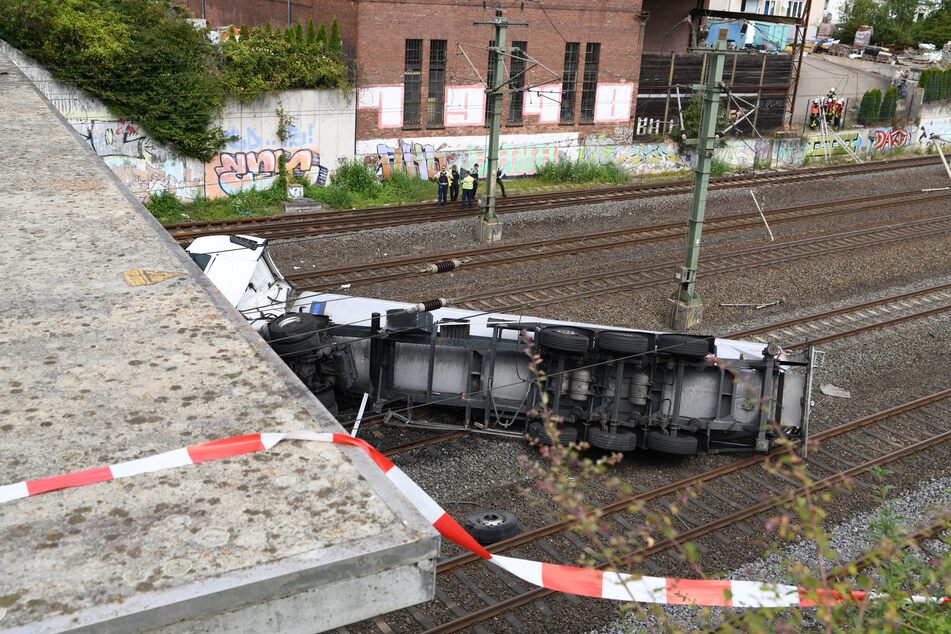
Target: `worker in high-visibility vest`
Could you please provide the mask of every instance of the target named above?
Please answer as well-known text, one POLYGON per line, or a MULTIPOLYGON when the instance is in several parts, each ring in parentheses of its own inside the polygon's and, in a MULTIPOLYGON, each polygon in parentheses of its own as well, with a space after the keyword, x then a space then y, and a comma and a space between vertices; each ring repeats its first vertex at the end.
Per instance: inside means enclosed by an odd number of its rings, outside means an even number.
POLYGON ((462 195, 461 208, 472 208, 474 203, 475 183, 476 182, 471 173, 463 171, 462 187, 462 195))

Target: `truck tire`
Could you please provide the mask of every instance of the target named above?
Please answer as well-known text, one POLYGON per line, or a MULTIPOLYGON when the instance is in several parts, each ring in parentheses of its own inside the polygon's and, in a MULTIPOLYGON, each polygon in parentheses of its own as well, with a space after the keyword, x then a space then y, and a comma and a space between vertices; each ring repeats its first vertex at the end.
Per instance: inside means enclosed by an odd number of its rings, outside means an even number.
POLYGON ((712 352, 711 340, 709 338, 686 335, 670 334, 658 335, 657 343, 658 351, 664 353, 677 356, 697 358, 703 358, 708 354, 712 352))
POLYGON ((552 326, 541 329, 538 333, 538 344, 552 350, 567 352, 585 352, 590 348, 592 332, 582 329, 563 326, 552 326))
POLYGON ((332 415, 336 417, 339 411, 335 396, 334 389, 330 387, 315 393, 317 398, 329 412, 332 415))
POLYGON ((696 436, 690 435, 684 435, 672 436, 656 431, 651 431, 647 433, 647 447, 652 450, 659 452, 677 455, 691 456, 696 455, 698 448, 698 440, 696 436))
POLYGON ((308 313, 288 313, 272 320, 267 326, 267 340, 276 353, 284 357, 295 356, 317 350, 320 346, 321 333, 327 326, 329 321, 326 317, 312 315, 308 313))
POLYGON ((483 545, 489 545, 515 536, 518 532, 518 526, 517 519, 514 514, 501 510, 489 510, 468 515, 465 519, 463 526, 476 541, 483 545))
POLYGON ((327 324, 327 319, 316 316, 309 313, 287 313, 270 321, 267 326, 269 338, 281 342, 299 341, 321 331, 327 324))
POLYGON ((594 447, 605 450, 627 452, 634 451, 637 447, 637 433, 627 430, 620 430, 616 432, 609 432, 596 427, 591 427, 588 433, 588 442, 594 447))
MULTIPOLYGON (((548 434, 544 424, 538 420, 529 424, 527 434, 538 441, 541 445, 554 445, 553 439, 548 434)), ((560 425, 558 428, 560 443, 564 445, 572 442, 576 442, 578 437, 578 429, 569 425, 560 425)))
POLYGON ((646 352, 651 349, 651 340, 649 335, 639 333, 607 331, 599 333, 597 343, 598 349, 603 351, 630 354, 637 354, 646 352))

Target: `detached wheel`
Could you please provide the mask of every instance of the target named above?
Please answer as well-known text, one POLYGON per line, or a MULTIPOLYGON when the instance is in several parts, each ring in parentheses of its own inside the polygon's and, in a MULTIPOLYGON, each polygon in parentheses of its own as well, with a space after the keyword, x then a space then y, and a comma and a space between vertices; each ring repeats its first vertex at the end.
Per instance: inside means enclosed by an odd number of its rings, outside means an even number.
POLYGON ((651 350, 651 341, 650 336, 641 333, 608 331, 599 333, 597 345, 599 350, 629 354, 634 354, 643 353, 651 350))
MULTIPOLYGON (((529 436, 538 440, 539 443, 545 445, 553 445, 554 441, 548 434, 544 424, 541 422, 536 421, 529 424, 527 432, 529 436)), ((578 436, 578 432, 577 428, 567 425, 558 426, 559 438, 559 442, 564 445, 577 441, 578 436)))
POLYGON ((634 451, 637 447, 637 435, 634 431, 622 430, 613 433, 595 427, 591 427, 588 433, 588 442, 594 447, 605 450, 627 452, 634 451))
POLYGON ((466 516, 463 526, 481 545, 489 545, 515 536, 518 532, 517 520, 514 514, 501 510, 489 510, 466 516))
POLYGON ((652 450, 669 454, 691 456, 696 455, 698 448, 698 440, 696 436, 686 435, 671 436, 660 432, 652 431, 647 433, 647 447, 652 450))
POLYGON ((583 329, 560 326, 552 326, 541 329, 538 333, 538 344, 552 350, 567 352, 585 352, 590 348, 591 338, 591 332, 583 329))
POLYGON ((668 334, 658 336, 657 342, 658 352, 684 357, 703 358, 712 351, 710 339, 706 338, 686 335, 668 334))

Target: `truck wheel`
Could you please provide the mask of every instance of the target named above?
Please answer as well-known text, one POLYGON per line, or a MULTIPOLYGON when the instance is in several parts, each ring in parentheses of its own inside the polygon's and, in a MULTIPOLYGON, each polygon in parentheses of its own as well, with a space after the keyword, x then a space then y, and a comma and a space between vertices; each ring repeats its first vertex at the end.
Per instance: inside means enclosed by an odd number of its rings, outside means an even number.
POLYGON ((463 526, 476 541, 483 545, 489 545, 515 536, 518 532, 518 526, 516 516, 510 512, 499 510, 490 510, 472 514, 466 517, 463 526))
MULTIPOLYGON (((548 434, 544 424, 538 420, 529 424, 527 434, 538 441, 541 445, 554 445, 553 440, 548 434)), ((564 445, 573 442, 577 442, 578 431, 575 427, 568 425, 560 425, 558 428, 560 443, 564 445)))
POLYGON ((276 353, 282 356, 295 356, 317 350, 320 346, 321 333, 329 322, 325 317, 312 315, 308 313, 289 313, 273 319, 267 326, 267 340, 276 353))
POLYGON ((637 447, 637 435, 634 431, 622 430, 612 433, 593 426, 588 433, 588 441, 591 445, 600 449, 625 452, 634 451, 637 447))
POLYGON ((267 328, 270 339, 284 342, 299 341, 310 336, 315 333, 319 333, 321 329, 326 327, 328 320, 308 313, 288 313, 271 320, 268 324, 267 328))
POLYGON ((650 431, 647 435, 647 447, 652 450, 670 454, 691 456, 696 455, 698 447, 698 440, 696 436, 686 435, 671 436, 657 431, 650 431))
POLYGON ((631 354, 635 354, 647 352, 651 349, 651 343, 650 336, 645 334, 629 332, 617 332, 609 331, 599 333, 597 343, 598 349, 604 351, 631 354))
POLYGON ((708 338, 685 335, 668 334, 658 336, 657 342, 658 352, 685 357, 703 358, 712 351, 711 340, 708 338))
POLYGON ((567 352, 585 352, 590 348, 591 336, 591 332, 583 329, 561 326, 552 326, 541 329, 538 333, 538 343, 542 346, 553 350, 567 352))

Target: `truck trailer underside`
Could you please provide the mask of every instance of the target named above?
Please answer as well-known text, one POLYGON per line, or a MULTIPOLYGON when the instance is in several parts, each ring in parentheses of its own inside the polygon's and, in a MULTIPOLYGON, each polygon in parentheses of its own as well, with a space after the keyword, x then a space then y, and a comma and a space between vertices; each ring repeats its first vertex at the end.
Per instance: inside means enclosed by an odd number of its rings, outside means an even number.
MULTIPOLYGON (((807 437, 814 351, 786 352, 776 345, 710 337, 636 330, 442 307, 441 301, 412 304, 332 294, 304 293, 294 300, 288 312, 279 300, 269 312, 260 298, 285 296, 260 285, 266 277, 275 289, 287 284, 266 253, 266 241, 241 237, 248 249, 258 254, 260 271, 244 296, 253 301, 248 318, 298 376, 334 414, 337 395, 369 396, 375 412, 390 411, 389 419, 401 425, 533 437, 546 444, 555 441, 544 421, 554 421, 560 442, 583 441, 601 449, 623 451, 643 448, 689 456, 700 452, 767 451, 782 439, 804 444, 807 437), (423 404, 446 408, 448 422, 433 423, 414 416, 423 404)), ((220 284, 199 240, 188 249, 216 284, 237 287, 232 272, 220 284)))

